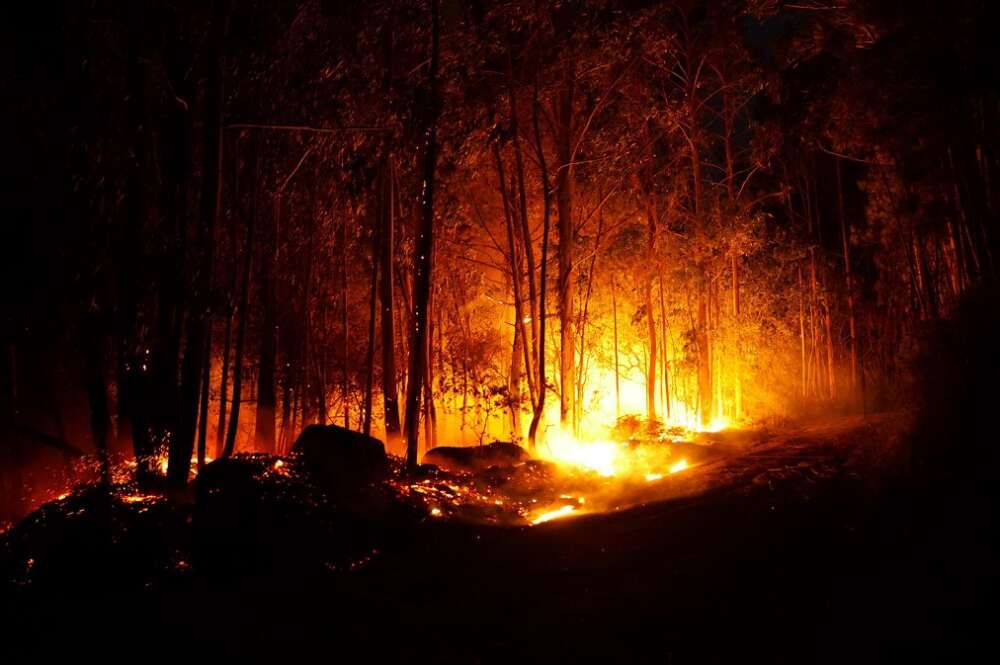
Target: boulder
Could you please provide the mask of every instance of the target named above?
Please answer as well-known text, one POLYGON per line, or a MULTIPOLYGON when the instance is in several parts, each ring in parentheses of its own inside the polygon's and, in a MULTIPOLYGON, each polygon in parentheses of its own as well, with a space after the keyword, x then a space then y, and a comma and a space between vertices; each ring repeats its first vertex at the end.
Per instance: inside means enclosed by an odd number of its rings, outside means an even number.
POLYGON ((217 460, 204 467, 196 479, 197 497, 193 520, 193 548, 197 568, 219 574, 240 574, 267 569, 297 568, 326 554, 326 542, 337 544, 337 539, 328 536, 327 523, 324 507, 314 488, 300 480, 290 461, 264 454, 241 454, 230 458, 217 460))
POLYGON ((383 443, 375 438, 334 425, 309 425, 299 436, 293 445, 292 453, 300 458, 303 469, 323 489, 335 495, 352 493, 384 480, 388 472, 388 462, 383 443))
POLYGON ((529 460, 531 456, 525 449, 515 444, 506 442, 496 442, 487 445, 470 447, 441 447, 433 448, 425 454, 423 460, 424 464, 431 464, 449 471, 462 471, 473 472, 482 470, 492 467, 511 467, 529 460))

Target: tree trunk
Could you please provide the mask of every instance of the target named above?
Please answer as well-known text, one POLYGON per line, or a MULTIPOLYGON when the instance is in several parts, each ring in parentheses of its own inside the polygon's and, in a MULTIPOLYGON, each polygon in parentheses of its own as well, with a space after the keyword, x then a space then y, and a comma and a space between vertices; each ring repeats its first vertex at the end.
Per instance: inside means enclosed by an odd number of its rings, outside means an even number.
POLYGON ((801 378, 801 394, 803 398, 807 395, 807 364, 806 353, 805 330, 804 299, 802 270, 801 263, 797 271, 798 281, 799 309, 800 356, 801 378))
POLYGON ((543 225, 539 283, 539 306, 538 310, 539 326, 537 366, 538 375, 536 400, 533 406, 533 414, 529 429, 529 447, 533 452, 537 446, 537 433, 544 411, 547 388, 546 367, 546 327, 547 315, 546 304, 549 238, 551 210, 549 191, 549 178, 539 124, 538 80, 536 75, 534 90, 532 119, 543 197, 543 225))
POLYGON ((425 343, 425 357, 424 399, 425 451, 436 446, 436 412, 433 394, 433 360, 432 347, 434 327, 433 321, 434 297, 432 292, 428 302, 427 324, 428 328, 425 343))
POLYGON ((275 451, 276 392, 275 385, 276 353, 277 293, 276 285, 277 273, 277 248, 279 240, 277 230, 280 223, 281 205, 281 194, 274 194, 272 222, 263 226, 267 233, 261 238, 263 264, 260 271, 263 314, 259 334, 259 366, 257 376, 257 397, 254 433, 254 449, 261 452, 271 453, 275 451))
MULTIPOLYGON (((366 371, 366 378, 363 413, 363 432, 367 435, 371 436, 374 381, 374 353, 376 329, 379 254, 380 250, 381 224, 380 212, 376 212, 376 216, 372 236, 371 278, 370 283, 368 331, 368 344, 365 363, 366 371)), ((378 196, 380 202, 382 197, 378 196)))
POLYGON ((852 391, 857 390, 858 380, 858 364, 856 327, 853 288, 846 218, 843 202, 843 190, 840 159, 836 158, 836 172, 838 192, 838 215, 840 223, 845 276, 845 285, 848 308, 849 336, 851 369, 851 379, 850 383, 852 391))
POLYGON ((342 307, 342 339, 343 345, 342 392, 344 425, 345 429, 350 429, 349 380, 348 368, 349 358, 349 332, 348 325, 349 319, 348 306, 347 243, 348 236, 346 217, 342 224, 341 278, 342 296, 343 300, 342 307))
POLYGON ((511 442, 516 443, 520 442, 521 434, 520 404, 521 398, 520 388, 522 379, 524 344, 521 327, 515 325, 512 345, 508 386, 511 434, 511 442))
POLYGON ((431 59, 428 88, 429 94, 429 107, 426 111, 423 180, 420 223, 414 245, 413 259, 414 271, 414 313, 410 349, 410 369, 408 379, 405 423, 406 427, 405 439, 407 448, 406 465, 408 470, 414 471, 418 464, 418 446, 420 403, 424 370, 429 300, 431 283, 434 245, 434 190, 438 148, 437 143, 437 126, 440 107, 438 80, 440 29, 438 0, 431 0, 432 35, 431 59))
POLYGON ((561 88, 558 94, 556 149, 559 166, 556 176, 559 240, 559 253, 558 257, 559 273, 558 284, 560 331, 560 424, 565 428, 569 429, 574 411, 575 354, 573 261, 575 253, 575 233, 573 219, 574 189, 574 170, 572 160, 572 128, 575 83, 572 65, 566 64, 561 88))
POLYGON ((200 407, 197 446, 197 467, 199 472, 206 462, 206 454, 209 408, 209 393, 211 374, 211 327, 207 328, 204 347, 202 369, 201 392, 199 400, 200 407))
MULTIPOLYGON (((102 337, 98 330, 99 326, 95 315, 89 315, 84 322, 85 329, 84 340, 86 347, 86 380, 91 432, 93 437, 98 460, 100 482, 105 488, 111 484, 111 477, 108 438, 111 422, 108 408, 107 387, 104 372, 102 337)), ((4 390, 4 394, 14 394, 14 390, 4 390)), ((7 356, 5 348, 2 355, 7 356)))
MULTIPOLYGON (((647 419, 652 422, 656 419, 657 357, 657 334, 652 295, 652 285, 653 275, 651 271, 644 283, 644 296, 647 319, 647 335, 649 352, 647 366, 646 383, 647 419)), ((651 199, 647 204, 647 223, 648 227, 647 266, 654 266, 654 259, 656 232, 656 218, 651 199)))
POLYGON ((398 390, 395 363, 394 300, 393 278, 394 250, 394 180, 391 173, 391 166, 383 165, 381 176, 382 194, 381 212, 382 216, 380 284, 381 323, 382 337, 382 386, 384 409, 386 444, 392 451, 397 448, 401 434, 398 400, 398 390))
MULTIPOLYGON (((662 339, 662 362, 664 394, 663 397, 665 415, 668 422, 671 418, 671 409, 670 386, 669 368, 667 354, 667 323, 662 272, 658 279, 659 287, 659 292, 662 339)), ((617 362, 617 347, 616 349, 616 364, 617 362)))
POLYGON ((255 145, 250 152, 248 168, 253 175, 254 186, 248 196, 247 212, 246 216, 247 222, 244 256, 244 270, 242 278, 240 301, 238 308, 238 326, 235 344, 235 355, 233 365, 233 394, 228 427, 224 447, 220 457, 225 458, 233 455, 237 437, 242 396, 242 366, 247 327, 249 323, 247 313, 249 306, 250 281, 252 270, 254 243, 254 229, 257 210, 256 200, 257 196, 256 177, 257 163, 257 149, 255 145))

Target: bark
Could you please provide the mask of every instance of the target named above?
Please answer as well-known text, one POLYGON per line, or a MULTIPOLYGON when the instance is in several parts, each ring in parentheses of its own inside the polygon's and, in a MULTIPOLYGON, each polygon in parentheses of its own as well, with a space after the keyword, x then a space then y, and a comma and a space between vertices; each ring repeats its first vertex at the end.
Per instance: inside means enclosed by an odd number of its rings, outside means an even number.
POLYGON ((233 393, 228 428, 221 458, 230 457, 234 452, 238 430, 242 391, 242 366, 248 321, 247 311, 249 307, 249 297, 254 248, 254 229, 257 210, 256 200, 257 196, 256 186, 257 152, 255 145, 248 159, 248 168, 254 175, 254 186, 249 194, 245 212, 247 221, 244 251, 244 268, 242 279, 240 301, 238 308, 238 325, 235 346, 233 366, 233 393))
POLYGON ((136 479, 141 484, 147 484, 152 477, 151 458, 153 452, 145 416, 143 383, 140 369, 143 365, 143 349, 136 333, 138 302, 142 288, 140 282, 140 265, 143 256, 141 239, 148 212, 148 199, 145 184, 148 148, 147 125, 147 74, 142 52, 142 18, 136 13, 129 31, 127 72, 128 104, 128 129, 131 135, 132 157, 126 181, 126 221, 116 253, 120 260, 119 279, 122 286, 118 312, 117 417, 117 434, 119 449, 124 450, 131 446, 136 462, 136 479))
POLYGON ((275 449, 275 432, 276 398, 275 380, 276 358, 277 291, 276 286, 277 266, 278 227, 280 223, 281 207, 281 195, 276 193, 274 197, 272 219, 262 227, 264 232, 260 240, 262 263, 260 272, 262 304, 262 316, 259 334, 259 366, 257 376, 257 397, 254 433, 254 449, 261 452, 273 453, 275 449))
POLYGON ((827 385, 828 397, 832 399, 836 394, 835 376, 834 367, 834 355, 832 331, 832 318, 828 298, 824 303, 824 316, 826 344, 827 378, 828 380, 827 385))
MULTIPOLYGON (((710 356, 707 301, 709 289, 707 267, 703 263, 698 267, 699 281, 697 297, 697 317, 695 334, 696 338, 700 420, 703 425, 708 425, 711 420, 711 406, 713 398, 711 357, 710 356)), ((698 127, 699 123, 697 115, 698 100, 695 94, 695 87, 692 82, 689 98, 689 116, 690 130, 689 142, 692 179, 692 206, 698 236, 704 236, 704 221, 702 217, 702 172, 698 142, 698 127)))
POLYGON ((575 357, 573 260, 575 255, 575 236, 573 220, 574 190, 573 145, 572 126, 575 86, 574 73, 571 65, 566 63, 561 87, 558 94, 557 109, 556 151, 559 167, 556 176, 556 186, 559 238, 558 267, 559 271, 558 284, 560 330, 560 424, 565 428, 569 428, 574 411, 574 369, 575 357))
POLYGON ((849 250, 847 225, 843 202, 843 189, 840 158, 836 162, 836 173, 838 193, 837 209, 840 225, 844 267, 845 285, 848 308, 848 313, 851 372, 851 389, 856 391, 858 384, 858 365, 857 342, 853 286, 849 250))
POLYGON ((397 449, 401 433, 398 400, 398 392, 395 364, 394 297, 393 281, 394 247, 394 183, 390 172, 392 168, 384 164, 381 176, 382 200, 381 210, 382 216, 380 283, 381 328, 382 336, 382 387, 384 410, 386 444, 391 449, 397 449))
MULTIPOLYGON (((100 481, 103 486, 110 486, 111 480, 108 439, 111 423, 108 406, 107 387, 104 371, 102 340, 95 317, 91 315, 85 321, 84 341, 86 346, 86 380, 91 432, 93 437, 98 460, 100 481)), ((13 395, 13 390, 3 392, 13 395)))
POLYGON ((799 308, 800 357, 801 373, 801 394, 804 398, 807 393, 807 366, 806 353, 805 330, 804 301, 802 269, 800 264, 797 271, 798 281, 799 308))
POLYGON ((613 331, 613 345, 615 376, 616 422, 620 418, 621 414, 620 397, 620 374, 619 351, 618 328, 617 306, 616 295, 616 281, 614 275, 612 275, 611 293, 612 297, 613 331))
POLYGON ((426 121, 423 173, 423 190, 421 200, 421 216, 413 253, 414 277, 414 318, 410 348, 410 369, 408 379, 405 423, 406 427, 405 439, 407 448, 406 463, 408 470, 414 471, 418 464, 419 413, 425 361, 424 349, 427 335, 428 308, 432 275, 434 244, 434 202, 435 174, 438 154, 437 137, 437 128, 440 105, 438 82, 440 28, 438 0, 431 0, 432 39, 430 68, 428 88, 429 98, 426 121))
POLYGON ((201 393, 199 399, 200 409, 198 421, 199 423, 197 443, 197 465, 198 471, 206 464, 206 452, 209 409, 209 393, 211 374, 211 328, 209 327, 206 334, 203 354, 201 388, 201 393))
POLYGON ((513 218, 514 214, 509 203, 502 159, 498 144, 494 143, 494 155, 505 222, 507 245, 507 254, 515 311, 514 327, 518 329, 520 338, 523 342, 521 346, 524 363, 524 367, 529 370, 528 376, 529 390, 533 399, 535 391, 530 371, 531 364, 530 353, 527 343, 528 337, 526 331, 525 319, 531 316, 525 312, 521 287, 522 283, 521 277, 523 265, 521 261, 519 247, 515 240, 516 232, 513 218))
POLYGON ((428 326, 427 337, 425 341, 425 350, 424 405, 425 445, 425 451, 437 446, 436 435, 436 411, 433 394, 433 382, 434 378, 433 365, 433 334, 435 326, 433 322, 434 302, 434 296, 432 291, 428 304, 428 326))
MULTIPOLYGON (((527 199, 516 94, 514 88, 511 58, 508 50, 508 91, 510 107, 512 142, 515 158, 515 171, 517 179, 518 203, 518 217, 520 221, 520 236, 527 265, 526 270, 528 288, 530 325, 531 335, 530 340, 525 337, 526 349, 530 357, 537 357, 538 332, 537 291, 535 277, 535 266, 534 251, 527 211, 527 199)), ((530 359, 525 365, 529 378, 533 375, 530 359)))
MULTIPOLYGON (((378 273, 381 230, 381 223, 380 212, 376 212, 376 217, 372 237, 372 248, 371 271, 369 299, 368 342, 365 364, 366 370, 366 379, 363 412, 363 432, 367 435, 371 436, 374 381, 374 365, 378 285, 378 273)), ((377 203, 376 208, 381 204, 377 203)))
POLYGON ((202 177, 203 187, 200 204, 192 302, 188 319, 186 348, 181 369, 180 401, 181 409, 176 435, 171 441, 167 483, 178 488, 187 484, 196 431, 199 399, 203 397, 202 419, 203 425, 198 435, 198 466, 204 465, 204 443, 207 430, 207 367, 210 361, 210 297, 214 259, 214 233, 221 204, 223 144, 222 123, 222 109, 224 97, 224 49, 228 28, 228 1, 216 0, 208 42, 202 177))
POLYGON ((535 450, 537 446, 537 433, 544 410, 547 389, 546 366, 546 327, 547 315, 546 304, 549 238, 551 211, 549 191, 549 178, 539 124, 538 82, 536 77, 534 89, 532 118, 543 200, 542 248, 540 262, 539 287, 539 327, 537 364, 538 376, 538 388, 528 435, 530 449, 535 450))
MULTIPOLYGON (((649 351, 646 378, 647 419, 651 421, 656 420, 657 356, 657 334, 652 295, 652 284, 653 276, 652 271, 646 278, 644 286, 644 298, 647 317, 647 335, 649 351)), ((647 266, 653 265, 655 248, 656 232, 656 221, 653 200, 648 200, 647 205, 647 242, 647 266)), ((653 198, 650 193, 649 198, 653 198)))
POLYGON ((349 331, 348 327, 349 319, 347 294, 348 288, 347 263, 348 259, 347 250, 347 223, 346 217, 342 224, 342 236, 341 241, 342 245, 341 260, 342 313, 342 339, 343 345, 342 392, 344 425, 345 429, 350 429, 349 382, 348 366, 349 362, 349 331))
MULTIPOLYGON (((663 399, 666 419, 669 421, 671 417, 671 409, 670 386, 669 368, 667 356, 667 322, 662 273, 661 273, 658 280, 659 288, 659 294, 662 338, 662 359, 663 381, 664 390, 663 399)), ((617 362, 617 347, 616 349, 616 364, 617 362)))
POLYGON ((508 389, 511 435, 511 441, 515 443, 520 442, 522 427, 521 429, 520 406, 521 397, 520 388, 522 379, 524 346, 521 327, 515 325, 511 353, 510 367, 508 383, 508 389))

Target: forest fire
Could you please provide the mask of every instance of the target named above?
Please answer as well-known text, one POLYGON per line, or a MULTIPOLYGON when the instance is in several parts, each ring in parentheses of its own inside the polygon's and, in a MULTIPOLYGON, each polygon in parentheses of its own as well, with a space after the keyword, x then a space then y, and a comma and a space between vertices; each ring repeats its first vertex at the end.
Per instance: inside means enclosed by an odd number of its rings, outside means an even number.
POLYGON ((0 598, 0 630, 23 635, 28 662, 55 642, 67 648, 135 637, 140 661, 152 642, 217 661, 194 638, 219 640, 229 659, 292 660, 299 639, 340 660, 550 662, 735 661, 705 648, 756 639, 777 650, 819 626, 881 630, 885 619, 902 635, 971 632, 969 595, 992 586, 960 576, 1000 568, 998 551, 977 541, 1000 514, 989 495, 1000 452, 987 425, 1000 380, 1000 47, 985 0, 207 0, 113 0, 109 2, 20 3, 4 34, 5 196, 0 253, 0 598), (281 639, 248 640, 246 625, 264 625, 281 639), (340 647, 363 642, 360 659, 340 647))

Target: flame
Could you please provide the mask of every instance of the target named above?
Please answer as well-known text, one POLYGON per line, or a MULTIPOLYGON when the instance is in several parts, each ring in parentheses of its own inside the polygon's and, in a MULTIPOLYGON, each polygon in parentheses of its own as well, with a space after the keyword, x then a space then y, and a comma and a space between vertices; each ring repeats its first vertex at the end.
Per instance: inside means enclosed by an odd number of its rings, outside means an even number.
POLYGON ((669 474, 675 474, 679 472, 688 468, 688 464, 686 459, 682 459, 669 467, 669 474))
POLYGON ((545 512, 537 516, 531 520, 531 525, 536 525, 564 517, 572 513, 576 510, 575 506, 567 504, 557 509, 545 512))
POLYGON ((553 461, 569 464, 595 472, 602 476, 608 477, 616 475, 620 470, 621 461, 619 446, 613 442, 601 440, 587 441, 580 441, 567 432, 560 431, 548 444, 548 457, 553 461))

